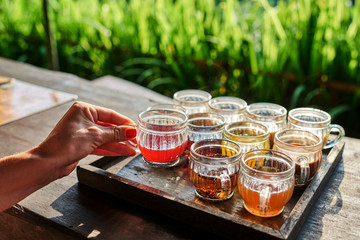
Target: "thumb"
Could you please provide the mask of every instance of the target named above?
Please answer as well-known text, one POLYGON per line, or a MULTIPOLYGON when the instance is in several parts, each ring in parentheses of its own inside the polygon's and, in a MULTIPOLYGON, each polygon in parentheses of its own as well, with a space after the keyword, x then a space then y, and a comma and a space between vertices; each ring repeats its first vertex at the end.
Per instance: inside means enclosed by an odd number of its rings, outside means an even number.
POLYGON ((102 127, 103 133, 103 139, 104 143, 113 142, 117 142, 129 140, 134 139, 136 136, 136 130, 134 127, 125 125, 123 126, 118 126, 106 127, 102 127))

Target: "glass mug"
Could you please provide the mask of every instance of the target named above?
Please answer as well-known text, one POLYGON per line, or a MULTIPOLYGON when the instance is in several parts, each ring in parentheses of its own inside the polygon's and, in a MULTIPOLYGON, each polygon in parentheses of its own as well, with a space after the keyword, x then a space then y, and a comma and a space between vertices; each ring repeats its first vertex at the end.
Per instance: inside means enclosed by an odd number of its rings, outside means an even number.
POLYGON ((208 112, 208 101, 212 98, 211 94, 205 91, 192 89, 187 89, 189 90, 183 90, 176 92, 173 96, 173 101, 177 104, 181 105, 182 106, 186 109, 188 115, 189 114, 207 112, 208 112))
POLYGON ((186 130, 187 118, 186 114, 173 110, 149 110, 140 113, 138 117, 137 134, 137 142, 139 149, 143 156, 144 161, 151 166, 158 167, 168 167, 175 166, 180 163, 180 157, 187 145, 187 134, 186 130))
POLYGON ((277 151, 261 149, 248 152, 243 155, 240 162, 240 166, 238 188, 243 200, 244 206, 246 210, 255 215, 262 217, 271 217, 279 215, 283 210, 285 205, 290 199, 293 193, 295 183, 294 179, 295 163, 291 158, 283 153, 277 151))
POLYGON ((158 104, 151 106, 146 109, 149 110, 174 110, 182 112, 186 114, 186 109, 180 105, 174 104, 158 104))
POLYGON ((213 113, 197 113, 188 115, 187 131, 188 133, 188 149, 190 152, 190 148, 193 143, 205 139, 220 139, 222 138, 225 125, 225 118, 219 114, 213 113))
POLYGON ((263 124, 267 127, 270 133, 270 149, 273 145, 275 133, 287 127, 286 120, 287 110, 283 107, 277 104, 271 103, 253 103, 248 106, 246 110, 246 115, 248 120, 251 121, 263 124))
POLYGON ((241 146, 243 153, 247 152, 251 150, 260 149, 269 149, 270 145, 269 140, 269 132, 266 126, 258 123, 252 122, 237 122, 229 124, 225 127, 224 134, 224 138, 231 140, 237 143, 241 146))
POLYGON ((235 189, 237 184, 241 149, 239 145, 232 141, 221 139, 206 139, 195 143, 191 147, 189 163, 189 171, 190 179, 195 187, 195 195, 200 198, 209 201, 223 201, 231 198, 235 189))
POLYGON ((211 112, 217 113, 223 116, 228 124, 233 122, 244 121, 246 118, 245 113, 247 105, 247 104, 243 99, 234 97, 217 97, 212 99, 208 102, 208 104, 211 112))
POLYGON ((295 186, 302 186, 308 184, 313 178, 316 174, 321 164, 322 154, 322 139, 315 134, 305 130, 297 129, 287 129, 276 133, 275 136, 274 145, 273 149, 284 153, 290 156, 295 162, 295 186))
POLYGON ((307 130, 314 133, 318 135, 322 138, 323 146, 324 150, 330 148, 334 146, 341 141, 341 140, 345 135, 345 131, 342 126, 335 124, 331 124, 331 116, 326 112, 318 109, 312 108, 297 108, 290 111, 288 117, 288 128, 295 129, 293 128, 307 130), (330 132, 336 132, 338 133, 335 139, 331 140, 332 141, 327 142, 330 132))

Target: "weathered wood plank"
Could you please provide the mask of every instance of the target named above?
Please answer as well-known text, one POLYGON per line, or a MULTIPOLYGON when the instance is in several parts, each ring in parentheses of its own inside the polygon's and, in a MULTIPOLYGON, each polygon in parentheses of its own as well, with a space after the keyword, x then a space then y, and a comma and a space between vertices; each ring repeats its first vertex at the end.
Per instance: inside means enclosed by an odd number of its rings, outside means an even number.
POLYGON ((144 163, 141 155, 127 161, 123 158, 112 158, 116 165, 111 167, 103 166, 97 162, 104 162, 103 159, 96 161, 90 166, 79 166, 77 170, 79 182, 94 188, 160 212, 173 218, 188 222, 196 226, 206 229, 209 224, 216 222, 210 230, 215 233, 223 232, 224 224, 229 229, 222 234, 232 238, 245 237, 244 232, 248 234, 249 238, 263 236, 267 238, 274 237, 282 239, 293 239, 296 235, 323 189, 340 159, 344 148, 344 141, 335 147, 328 153, 323 155, 321 166, 316 176, 306 188, 295 189, 295 193, 289 203, 285 205, 284 211, 281 215, 271 218, 261 218, 251 215, 245 210, 240 196, 236 189, 233 198, 224 202, 216 203, 208 203, 195 197, 194 188, 189 177, 187 165, 167 169, 161 168, 153 168, 144 163), (123 162, 129 162, 124 166, 123 162), (201 221, 198 219, 207 219, 201 221), (192 216, 189 220, 188 216, 192 216))
POLYGON ((74 237, 63 232, 55 228, 44 225, 40 225, 37 223, 30 223, 28 219, 24 220, 16 216, 11 215, 6 213, 0 213, 0 229, 1 235, 0 240, 12 240, 17 239, 28 240, 39 239, 58 240, 62 240, 66 239, 70 240, 81 239, 81 236, 74 237))
POLYGON ((337 167, 334 172, 323 192, 316 203, 313 210, 298 235, 298 239, 360 239, 360 150, 360 140, 352 138, 345 138, 345 147, 342 160, 337 167))

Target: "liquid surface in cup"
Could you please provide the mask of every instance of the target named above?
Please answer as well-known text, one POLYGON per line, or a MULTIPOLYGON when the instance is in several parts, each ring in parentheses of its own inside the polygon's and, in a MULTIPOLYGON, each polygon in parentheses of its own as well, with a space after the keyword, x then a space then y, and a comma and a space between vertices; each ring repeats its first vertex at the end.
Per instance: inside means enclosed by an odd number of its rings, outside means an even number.
POLYGON ((178 98, 178 100, 185 102, 202 102, 208 100, 206 97, 198 96, 191 94, 187 95, 184 95, 178 98))
POLYGON ((255 115, 266 117, 274 117, 281 116, 283 113, 280 111, 274 110, 262 109, 258 109, 256 110, 252 110, 251 113, 255 115))
POLYGON ((210 119, 193 119, 195 120, 190 119, 189 122, 190 124, 200 127, 204 127, 204 128, 208 126, 214 126, 219 125, 219 121, 214 120, 210 119))
POLYGON ((231 133, 238 136, 258 136, 263 134, 264 133, 259 131, 256 129, 252 129, 242 128, 240 129, 233 129, 229 131, 231 133))
POLYGON ((315 116, 302 115, 298 115, 295 117, 299 120, 308 122, 313 123, 325 121, 326 119, 320 117, 313 115, 315 116))

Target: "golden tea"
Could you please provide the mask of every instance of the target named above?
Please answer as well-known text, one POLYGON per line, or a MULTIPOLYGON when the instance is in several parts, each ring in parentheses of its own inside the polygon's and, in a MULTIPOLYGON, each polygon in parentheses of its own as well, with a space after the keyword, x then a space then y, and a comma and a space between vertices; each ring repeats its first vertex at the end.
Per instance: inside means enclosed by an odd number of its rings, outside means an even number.
POLYGON ((243 199, 244 206, 246 210, 255 215, 263 217, 272 217, 280 214, 283 210, 285 205, 290 199, 294 190, 294 177, 295 163, 290 157, 281 152, 272 150, 262 149, 260 150, 254 150, 244 154, 240 163, 240 170, 238 184, 239 192, 243 199))
MULTIPOLYGON (((214 175, 203 175, 201 173, 197 173, 190 169, 189 171, 190 175, 190 179, 193 183, 196 189, 196 193, 202 197, 209 199, 213 199, 222 200, 228 199, 232 195, 237 183, 238 178, 238 174, 234 173, 228 176, 230 179, 230 184, 226 183, 224 185, 224 179, 223 181, 224 176, 222 176, 221 170, 217 172, 213 172, 214 175)), ((211 172, 207 173, 211 174, 211 172)))

